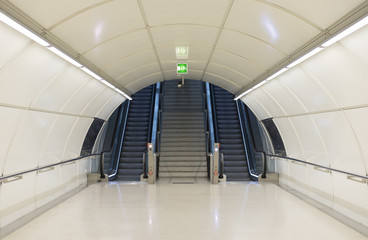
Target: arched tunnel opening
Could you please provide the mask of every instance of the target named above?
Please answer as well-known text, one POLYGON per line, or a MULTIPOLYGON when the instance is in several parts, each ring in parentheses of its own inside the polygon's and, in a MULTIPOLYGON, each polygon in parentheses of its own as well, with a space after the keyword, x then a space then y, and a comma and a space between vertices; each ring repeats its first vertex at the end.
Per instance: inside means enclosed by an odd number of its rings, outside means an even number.
POLYGON ((264 127, 254 114, 251 109, 240 100, 234 100, 235 95, 220 87, 206 82, 195 80, 170 80, 151 85, 142 89, 134 94, 131 101, 127 100, 119 106, 107 121, 100 144, 103 152, 103 174, 106 174, 109 180, 126 181, 143 181, 150 175, 147 164, 149 143, 153 144, 156 163, 156 178, 211 178, 211 158, 214 154, 214 144, 219 143, 219 163, 218 176, 220 181, 242 181, 257 180, 260 175, 265 176, 267 169, 266 154, 273 154, 286 155, 281 137, 271 119, 264 121, 264 127))

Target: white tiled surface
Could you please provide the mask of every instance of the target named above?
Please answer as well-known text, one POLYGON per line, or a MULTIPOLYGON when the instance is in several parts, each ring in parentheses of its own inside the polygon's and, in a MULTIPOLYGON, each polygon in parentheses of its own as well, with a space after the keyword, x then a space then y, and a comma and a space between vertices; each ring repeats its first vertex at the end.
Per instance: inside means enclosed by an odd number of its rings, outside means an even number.
POLYGON ((164 240, 183 239, 187 240, 198 239, 220 239, 285 240, 352 239, 357 240, 368 239, 363 236, 273 184, 263 184, 246 182, 211 185, 205 180, 196 180, 194 184, 183 184, 194 181, 187 179, 180 179, 172 180, 181 184, 175 184, 169 179, 161 179, 156 186, 138 183, 103 183, 92 185, 80 193, 44 214, 9 236, 5 240, 35 239, 40 240, 76 239, 80 240, 89 239, 157 239, 164 240))

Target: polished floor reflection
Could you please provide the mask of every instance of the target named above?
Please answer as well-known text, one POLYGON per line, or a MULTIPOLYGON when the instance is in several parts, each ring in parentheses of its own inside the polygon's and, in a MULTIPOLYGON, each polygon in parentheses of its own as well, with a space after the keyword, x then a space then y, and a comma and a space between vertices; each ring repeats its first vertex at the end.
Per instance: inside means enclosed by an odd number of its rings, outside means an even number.
POLYGON ((312 240, 325 239, 344 240, 349 239, 362 240, 367 238, 297 198, 273 184, 245 182, 210 185, 206 180, 196 179, 162 179, 155 185, 122 182, 94 184, 75 196, 49 211, 5 238, 7 240, 20 240, 31 239, 44 240, 55 239, 70 240, 74 239, 83 240, 106 239, 111 240, 120 239, 145 240, 149 239, 172 240, 178 239, 193 240, 217 239, 284 240, 312 240))

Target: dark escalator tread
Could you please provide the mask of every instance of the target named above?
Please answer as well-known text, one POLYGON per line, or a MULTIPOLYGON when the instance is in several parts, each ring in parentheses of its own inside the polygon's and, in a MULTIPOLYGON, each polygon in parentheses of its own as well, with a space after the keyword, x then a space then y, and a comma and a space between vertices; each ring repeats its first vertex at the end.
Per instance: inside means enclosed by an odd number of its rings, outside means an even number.
POLYGON ((220 145, 221 152, 224 154, 224 169, 228 181, 240 181, 249 180, 249 176, 243 142, 238 114, 237 110, 236 103, 233 99, 234 95, 219 87, 214 86, 215 103, 217 126, 220 145))

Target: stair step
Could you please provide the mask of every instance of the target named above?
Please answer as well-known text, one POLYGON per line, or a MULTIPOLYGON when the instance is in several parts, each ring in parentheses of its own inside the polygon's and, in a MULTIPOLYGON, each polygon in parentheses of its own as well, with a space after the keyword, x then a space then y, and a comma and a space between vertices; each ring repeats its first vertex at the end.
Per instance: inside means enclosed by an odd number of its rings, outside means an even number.
POLYGON ((160 153, 160 159, 160 163, 165 162, 170 162, 174 161, 183 162, 193 162, 197 161, 198 162, 207 161, 207 157, 205 156, 192 156, 188 155, 182 156, 162 156, 161 154, 163 153, 160 153))
POLYGON ((207 169, 207 162, 205 161, 160 161, 160 165, 159 163, 160 169, 163 167, 176 167, 174 166, 183 167, 206 167, 207 169))
POLYGON ((161 152, 205 152, 205 148, 204 147, 182 146, 168 147, 170 146, 162 146, 161 144, 161 152))
POLYGON ((165 151, 161 151, 160 156, 163 157, 177 157, 192 156, 201 157, 205 156, 205 152, 196 152, 176 151, 171 152, 165 151))
POLYGON ((160 166, 159 171, 161 172, 159 173, 166 172, 201 172, 207 172, 207 166, 160 166))
POLYGON ((178 178, 194 178, 203 177, 203 178, 207 177, 208 174, 206 170, 206 172, 161 172, 160 170, 159 175, 159 177, 163 177, 178 178))

